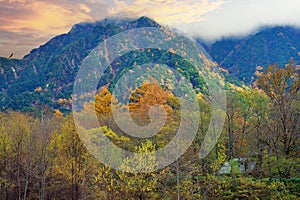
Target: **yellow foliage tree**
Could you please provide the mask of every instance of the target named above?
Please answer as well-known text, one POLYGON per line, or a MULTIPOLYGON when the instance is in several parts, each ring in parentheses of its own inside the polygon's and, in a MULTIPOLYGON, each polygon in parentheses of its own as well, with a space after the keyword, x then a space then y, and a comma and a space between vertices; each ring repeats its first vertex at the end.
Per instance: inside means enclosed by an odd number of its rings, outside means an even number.
POLYGON ((122 194, 124 199, 146 199, 153 198, 155 193, 155 189, 158 184, 158 176, 155 172, 151 173, 142 172, 147 169, 152 171, 157 165, 156 157, 154 152, 156 147, 151 141, 148 140, 140 146, 136 147, 137 154, 134 154, 134 156, 126 159, 122 165, 122 169, 128 171, 134 165, 136 173, 127 173, 123 171, 118 171, 117 174, 120 180, 120 185, 119 190, 122 194), (143 153, 147 154, 146 161, 141 161, 146 158, 141 155, 143 153))
POLYGON ((63 198, 72 197, 72 199, 85 199, 87 192, 87 187, 86 183, 90 181, 91 176, 95 166, 95 162, 91 155, 89 154, 77 133, 75 127, 72 117, 68 116, 62 125, 62 127, 57 136, 51 143, 51 148, 55 157, 54 164, 54 174, 62 179, 58 182, 53 187, 68 189, 64 191, 65 197, 61 197, 63 198))
POLYGON ((95 109, 98 114, 107 116, 111 114, 111 109, 112 105, 117 103, 117 100, 111 93, 107 88, 108 87, 104 87, 95 97, 95 109))

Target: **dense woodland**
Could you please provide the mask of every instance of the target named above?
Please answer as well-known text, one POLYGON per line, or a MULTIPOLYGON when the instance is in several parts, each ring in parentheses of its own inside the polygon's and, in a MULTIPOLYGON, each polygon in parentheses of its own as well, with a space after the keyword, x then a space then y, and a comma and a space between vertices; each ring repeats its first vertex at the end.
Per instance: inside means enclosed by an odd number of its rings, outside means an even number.
MULTIPOLYGON (((300 83, 300 71, 291 63, 284 68, 279 68, 275 65, 270 65, 266 71, 257 71, 258 79, 253 86, 236 86, 226 82, 227 100, 226 120, 222 134, 214 148, 206 158, 199 159, 199 149, 210 122, 210 104, 205 95, 198 95, 200 113, 198 133, 191 146, 182 157, 167 167, 151 173, 139 173, 133 174, 115 170, 97 161, 87 150, 77 133, 71 114, 64 114, 58 110, 53 111, 48 107, 40 104, 38 108, 39 112, 30 113, 11 111, 0 113, 0 199, 159 199, 300 199, 300 143, 299 139, 300 127, 300 101, 299 97, 300 83), (219 170, 226 161, 230 161, 234 158, 246 158, 257 163, 252 171, 242 173, 233 164, 229 174, 221 174, 219 170)), ((136 152, 152 152, 165 146, 172 138, 180 123, 180 105, 177 98, 169 91, 161 87, 155 80, 151 79, 134 92, 128 105, 122 105, 117 99, 113 97, 108 88, 103 87, 96 96, 94 102, 87 102, 80 113, 83 117, 89 109, 96 109, 99 124, 89 124, 94 129, 86 130, 91 142, 98 143, 102 137, 107 137, 118 146, 136 152), (122 109, 128 109, 137 124, 149 123, 148 112, 150 107, 156 104, 162 104, 167 114, 167 122, 161 131, 149 140, 132 138, 120 130, 114 122, 111 111, 112 106, 122 109), (96 130, 101 126, 104 134, 100 136, 96 130)), ((126 168, 128 163, 137 162, 137 157, 127 157, 122 167, 126 168)), ((61 99, 58 103, 68 106, 72 101, 61 99)), ((147 167, 156 165, 154 155, 147 167)), ((145 163, 139 163, 136 168, 143 170, 145 163)), ((85 123, 89 123, 88 117, 85 123)))

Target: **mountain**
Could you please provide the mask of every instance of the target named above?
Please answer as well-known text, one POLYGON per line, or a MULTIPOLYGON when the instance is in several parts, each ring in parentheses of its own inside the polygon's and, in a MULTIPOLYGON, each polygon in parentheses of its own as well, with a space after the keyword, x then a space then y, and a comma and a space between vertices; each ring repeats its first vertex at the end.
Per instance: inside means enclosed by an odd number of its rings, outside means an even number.
MULTIPOLYGON (((17 79, 19 75, 21 70, 23 69, 22 66, 24 66, 22 60, 14 59, 9 59, 0 57, 0 84, 2 91, 6 89, 9 84, 17 79)), ((1 89, 0 91, 1 93, 1 89)))
MULTIPOLYGON (((58 108, 64 111, 70 111, 70 105, 61 106, 58 102, 62 99, 68 100, 72 94, 73 84, 75 78, 82 60, 97 46, 107 38, 127 30, 143 27, 157 27, 164 28, 150 18, 144 17, 137 19, 105 19, 101 21, 92 23, 82 23, 74 25, 69 32, 55 37, 48 42, 33 50, 22 59, 14 59, 0 58, 0 111, 10 109, 26 111, 34 111, 39 105, 46 104, 53 108, 58 108)), ((241 84, 237 79, 250 83, 255 77, 256 66, 261 66, 265 68, 270 64, 276 62, 282 66, 289 61, 292 56, 298 63, 300 58, 300 31, 291 27, 275 27, 263 29, 257 33, 241 39, 225 39, 218 41, 211 45, 202 44, 207 50, 215 61, 225 70, 221 70, 227 82, 231 82, 237 85, 241 84)), ((192 67, 171 53, 158 50, 149 51, 145 49, 144 51, 135 52, 131 52, 123 56, 112 63, 110 69, 105 72, 105 78, 99 82, 99 86, 109 83, 114 86, 113 80, 118 74, 118 78, 136 64, 140 65, 149 62, 153 59, 157 62, 161 62, 161 58, 167 58, 170 65, 176 65, 180 64, 181 68, 185 75, 192 83, 194 88, 200 92, 205 93, 205 86, 203 80, 192 67)))
POLYGON ((51 106, 55 106, 57 99, 64 98, 69 98, 71 94, 74 80, 79 66, 81 62, 89 53, 93 49, 106 38, 110 37, 126 30, 143 27, 160 27, 160 25, 151 19, 146 17, 142 17, 138 19, 105 19, 101 21, 93 23, 82 23, 74 25, 69 32, 55 37, 45 44, 36 49, 34 49, 22 59, 12 59, 0 58, 0 110, 12 109, 21 110, 31 109, 41 103, 45 103, 51 106))
POLYGON ((229 38, 225 38, 212 44, 212 45, 206 48, 214 60, 223 68, 227 69, 229 73, 248 84, 252 82, 257 78, 255 75, 256 67, 260 66, 264 69, 271 64, 277 63, 281 67, 288 63, 292 59, 299 64, 300 62, 300 29, 288 26, 279 26, 275 27, 266 27, 262 29, 255 34, 239 39, 229 38))
MULTIPOLYGON (((4 58, 0 58, 0 70, 3 81, 0 82, 0 110, 5 110, 9 109, 25 111, 37 111, 41 105, 46 104, 54 109, 58 108, 62 111, 70 111, 71 105, 60 105, 61 102, 68 104, 70 98, 73 91, 73 86, 76 75, 83 60, 91 51, 107 38, 127 30, 145 27, 156 27, 161 29, 174 40, 177 45, 187 44, 183 37, 173 37, 172 33, 151 19, 146 17, 142 17, 138 19, 106 19, 99 22, 91 23, 83 23, 74 25, 68 33, 55 37, 45 44, 36 49, 34 49, 22 59, 18 60, 11 60, 4 58)), ((207 89, 203 79, 191 64, 172 52, 159 49, 144 49, 127 53, 121 56, 111 63, 109 68, 107 68, 97 86, 110 85, 110 89, 115 86, 115 81, 128 71, 131 73, 134 65, 140 66, 144 64, 153 62, 166 64, 175 68, 183 73, 186 79, 190 81, 195 89, 199 92, 206 93, 207 89)), ((166 79, 171 80, 176 77, 169 72, 161 71, 158 68, 155 73, 163 75, 166 79)), ((145 40, 153 38, 146 35, 145 40)), ((85 78, 90 79, 93 77, 86 77, 85 78)), ((192 54, 196 52, 188 52, 192 54)))

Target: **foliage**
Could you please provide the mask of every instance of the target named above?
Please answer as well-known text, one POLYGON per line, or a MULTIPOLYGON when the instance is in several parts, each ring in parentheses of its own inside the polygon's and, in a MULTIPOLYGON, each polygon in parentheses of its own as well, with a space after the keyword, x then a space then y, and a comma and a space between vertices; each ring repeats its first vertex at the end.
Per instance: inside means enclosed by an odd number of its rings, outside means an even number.
MULTIPOLYGON (((199 159, 199 151, 211 121, 211 108, 204 81, 188 63, 169 52, 163 52, 158 50, 131 52, 114 62, 106 74, 106 79, 100 83, 101 88, 95 97, 95 101, 85 103, 82 110, 77 113, 82 120, 75 126, 71 115, 65 115, 71 108, 72 101, 69 96, 73 87, 69 84, 81 59, 96 45, 106 37, 122 31, 123 26, 107 23, 98 24, 82 24, 73 27, 69 34, 57 37, 32 52, 21 61, 0 59, 0 63, 5 63, 7 67, 0 66, 6 72, 5 76, 1 75, 0 109, 5 110, 9 108, 25 112, 8 111, 0 113, 0 199, 177 199, 300 199, 300 164, 299 139, 300 127, 299 70, 292 61, 284 68, 279 68, 275 65, 269 66, 266 71, 257 67, 259 78, 252 87, 241 84, 232 84, 235 80, 225 83, 227 94, 226 122, 218 143, 205 159, 199 159), (121 76, 130 70, 132 66, 148 62, 152 58, 166 60, 173 65, 177 71, 184 72, 184 77, 193 83, 199 102, 200 118, 196 137, 189 149, 177 160, 166 168, 151 172, 158 164, 155 155, 156 151, 167 145, 174 137, 181 123, 189 124, 189 121, 181 122, 181 112, 178 98, 170 92, 171 87, 162 88, 163 83, 159 80, 144 81, 149 77, 140 78, 141 86, 132 91, 130 104, 124 105, 123 99, 117 99, 111 94, 110 89, 118 89, 116 84, 107 85, 116 75, 121 76), (113 106, 121 111, 129 110, 133 119, 142 121, 149 120, 149 110, 158 103, 165 110, 168 118, 162 129, 152 138, 132 138, 115 123, 111 111, 113 106), (123 170, 117 171, 99 162, 91 153, 92 148, 86 148, 85 144, 94 145, 98 153, 109 157, 120 164, 123 170), (113 155, 107 155, 108 150, 100 145, 105 137, 117 146, 135 153, 131 157, 115 151, 113 155), (241 173, 237 159, 244 160, 251 160, 254 164, 253 169, 241 173), (224 175, 217 173, 227 160, 232 163, 232 173, 224 175), (90 120, 90 110, 96 110, 98 122, 90 120), (138 153, 147 153, 147 162, 141 162, 142 156, 138 153), (127 173, 133 166, 139 173, 127 173), (15 75, 10 67, 15 67, 18 79, 15 75), (138 55, 133 61, 129 58, 134 54, 138 55), (27 69, 22 70, 23 62, 27 69), (147 174, 144 169, 151 169, 147 174), (73 59, 69 54, 76 55, 73 59)), ((157 25, 145 18, 141 18, 135 22, 134 26, 157 25)), ((162 73, 165 78, 172 79, 172 75, 162 70, 158 70, 152 73, 162 73)), ((230 51, 237 44, 228 42, 224 51, 230 51)), ((189 112, 191 119, 197 113, 189 112)))

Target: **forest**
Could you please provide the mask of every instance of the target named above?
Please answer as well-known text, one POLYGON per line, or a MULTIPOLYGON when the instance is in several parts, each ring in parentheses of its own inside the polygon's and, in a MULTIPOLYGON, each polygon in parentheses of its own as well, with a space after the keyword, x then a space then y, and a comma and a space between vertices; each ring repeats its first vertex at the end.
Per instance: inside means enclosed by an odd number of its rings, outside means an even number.
MULTIPOLYGON (((103 87, 95 97, 95 102, 86 102, 84 108, 77 113, 85 119, 82 126, 87 125, 92 128, 85 130, 87 138, 82 138, 78 133, 71 113, 64 113, 57 109, 53 110, 45 105, 39 105, 36 112, 7 111, 0 113, 0 199, 105 199, 109 200, 120 199, 284 199, 300 199, 300 193, 300 85, 300 70, 291 62, 283 68, 278 68, 275 64, 270 66, 264 71, 257 69, 256 75, 259 77, 252 86, 236 86, 230 83, 226 82, 227 107, 223 131, 216 145, 205 158, 199 159, 199 150, 211 119, 211 109, 209 99, 204 95, 198 95, 199 111, 199 124, 196 136, 191 145, 181 157, 167 167, 148 173, 143 172, 143 168, 156 167, 155 155, 149 158, 147 163, 138 162, 139 157, 135 156, 127 157, 121 166, 121 170, 116 170, 102 163, 91 154, 82 141, 89 142, 95 144, 100 143, 106 137, 117 146, 135 152, 153 152, 164 147, 173 137, 180 124, 180 105, 177 97, 168 90, 160 86, 157 81, 150 78, 132 93, 130 103, 125 105, 112 95, 108 88, 103 87), (149 109, 156 104, 162 105, 166 112, 167 120, 160 132, 150 139, 131 138, 119 129, 112 116, 111 108, 126 109, 130 111, 132 119, 138 124, 149 124, 149 109), (89 109, 95 109, 97 116, 98 124, 92 124, 87 115, 89 109), (136 167, 141 173, 126 173, 126 168, 133 163, 137 163, 136 167), (99 135, 99 128, 103 133, 99 135)), ((61 105, 70 106, 73 100, 68 99, 60 99, 57 103, 61 105)), ((114 159, 120 159, 117 154, 114 159)))

